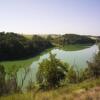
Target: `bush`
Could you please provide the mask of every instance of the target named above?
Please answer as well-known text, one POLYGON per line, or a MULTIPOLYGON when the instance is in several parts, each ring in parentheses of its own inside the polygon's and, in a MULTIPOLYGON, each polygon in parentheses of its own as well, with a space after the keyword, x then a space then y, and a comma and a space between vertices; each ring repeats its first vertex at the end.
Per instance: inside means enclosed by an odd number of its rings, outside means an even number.
POLYGON ((70 67, 68 71, 67 78, 68 78, 68 82, 71 83, 76 83, 78 78, 78 76, 76 70, 72 67, 70 67))
POLYGON ((5 70, 3 65, 0 65, 0 95, 2 95, 5 91, 5 70))
POLYGON ((40 88, 44 89, 48 89, 58 87, 60 84, 61 80, 65 79, 66 73, 68 70, 68 64, 65 64, 60 61, 60 60, 55 57, 56 56, 50 53, 49 59, 46 59, 42 61, 39 65, 39 68, 37 74, 37 81, 39 84, 40 88))
POLYGON ((99 52, 98 53, 95 57, 93 62, 91 63, 92 62, 88 62, 88 69, 90 73, 91 76, 96 78, 100 77, 100 49, 99 47, 99 52))

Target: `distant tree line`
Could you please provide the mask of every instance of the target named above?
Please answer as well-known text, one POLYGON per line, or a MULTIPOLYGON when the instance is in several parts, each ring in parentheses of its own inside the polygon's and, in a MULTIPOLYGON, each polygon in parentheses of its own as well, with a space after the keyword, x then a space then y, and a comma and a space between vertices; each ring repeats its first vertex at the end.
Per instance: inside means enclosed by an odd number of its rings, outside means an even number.
POLYGON ((61 45, 74 44, 93 44, 97 41, 93 39, 92 39, 87 36, 83 35, 70 34, 66 34, 64 35, 60 35, 56 37, 55 38, 50 35, 47 37, 49 41, 53 42, 53 43, 61 45))
POLYGON ((28 39, 21 35, 15 33, 9 32, 11 33, 0 32, 0 60, 8 60, 13 59, 11 60, 16 59, 21 59, 36 55, 37 54, 46 49, 50 47, 52 47, 52 45, 48 40, 36 35, 33 36, 32 39, 28 39))

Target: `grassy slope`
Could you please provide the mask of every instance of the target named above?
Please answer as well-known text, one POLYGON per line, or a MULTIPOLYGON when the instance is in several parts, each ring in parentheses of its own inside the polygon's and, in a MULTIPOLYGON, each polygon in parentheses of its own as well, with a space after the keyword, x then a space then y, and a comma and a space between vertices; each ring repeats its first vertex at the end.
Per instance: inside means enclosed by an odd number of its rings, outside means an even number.
POLYGON ((32 63, 33 62, 38 60, 40 56, 44 55, 44 54, 49 52, 52 48, 48 49, 47 49, 43 51, 43 52, 36 56, 28 59, 22 60, 18 60, 8 61, 4 61, 0 62, 0 64, 4 65, 4 66, 6 70, 6 72, 8 72, 12 70, 14 66, 15 68, 15 66, 18 67, 27 67, 31 65, 32 63))
POLYGON ((34 91, 32 92, 33 91, 23 94, 16 94, 8 96, 2 97, 1 96, 0 100, 100 100, 100 79, 95 79, 97 80, 88 80, 78 84, 74 84, 58 88, 58 89, 48 91, 44 92, 42 91, 36 92, 38 93, 34 95, 34 91))
POLYGON ((67 45, 63 47, 60 48, 67 51, 75 51, 84 49, 90 47, 92 45, 86 44, 88 45, 84 44, 76 44, 72 45, 67 45))

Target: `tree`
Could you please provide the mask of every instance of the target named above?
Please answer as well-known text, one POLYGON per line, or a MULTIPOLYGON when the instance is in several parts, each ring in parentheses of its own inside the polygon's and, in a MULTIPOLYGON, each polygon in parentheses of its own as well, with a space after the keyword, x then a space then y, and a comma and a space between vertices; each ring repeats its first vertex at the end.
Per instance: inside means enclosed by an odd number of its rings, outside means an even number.
POLYGON ((2 95, 4 93, 5 89, 5 70, 3 65, 0 65, 0 95, 2 95))
POLYGON ((66 64, 62 62, 58 59, 57 59, 55 54, 50 53, 49 59, 46 59, 42 61, 39 65, 39 68, 37 74, 37 81, 39 84, 40 88, 47 89, 54 88, 60 85, 60 81, 64 79, 66 75, 66 73, 68 70, 67 71, 68 67, 68 64, 66 64))
POLYGON ((9 32, 11 33, 0 32, 0 60, 7 60, 22 59, 27 58, 35 55, 39 53, 48 48, 52 47, 52 44, 46 39, 37 35, 34 35, 32 39, 29 39, 21 35, 15 33, 9 32))

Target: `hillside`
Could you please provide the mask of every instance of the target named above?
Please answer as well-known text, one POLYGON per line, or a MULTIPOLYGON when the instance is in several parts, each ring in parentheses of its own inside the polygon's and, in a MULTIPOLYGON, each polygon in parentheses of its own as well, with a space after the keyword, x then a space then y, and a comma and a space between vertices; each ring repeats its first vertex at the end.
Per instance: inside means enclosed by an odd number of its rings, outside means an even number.
POLYGON ((37 54, 38 54, 44 50, 53 46, 52 45, 50 42, 43 38, 37 35, 32 36, 32 39, 29 39, 23 36, 24 35, 18 35, 20 34, 9 32, 11 33, 0 32, 0 60, 10 60, 19 59, 23 59, 34 56, 37 54))
MULTIPOLYGON (((66 34, 64 35, 59 35, 59 37, 53 38, 52 36, 51 40, 53 43, 62 45, 75 44, 94 44, 95 42, 95 40, 87 36, 83 35, 70 34, 66 34)), ((50 37, 49 38, 50 40, 50 37)))

